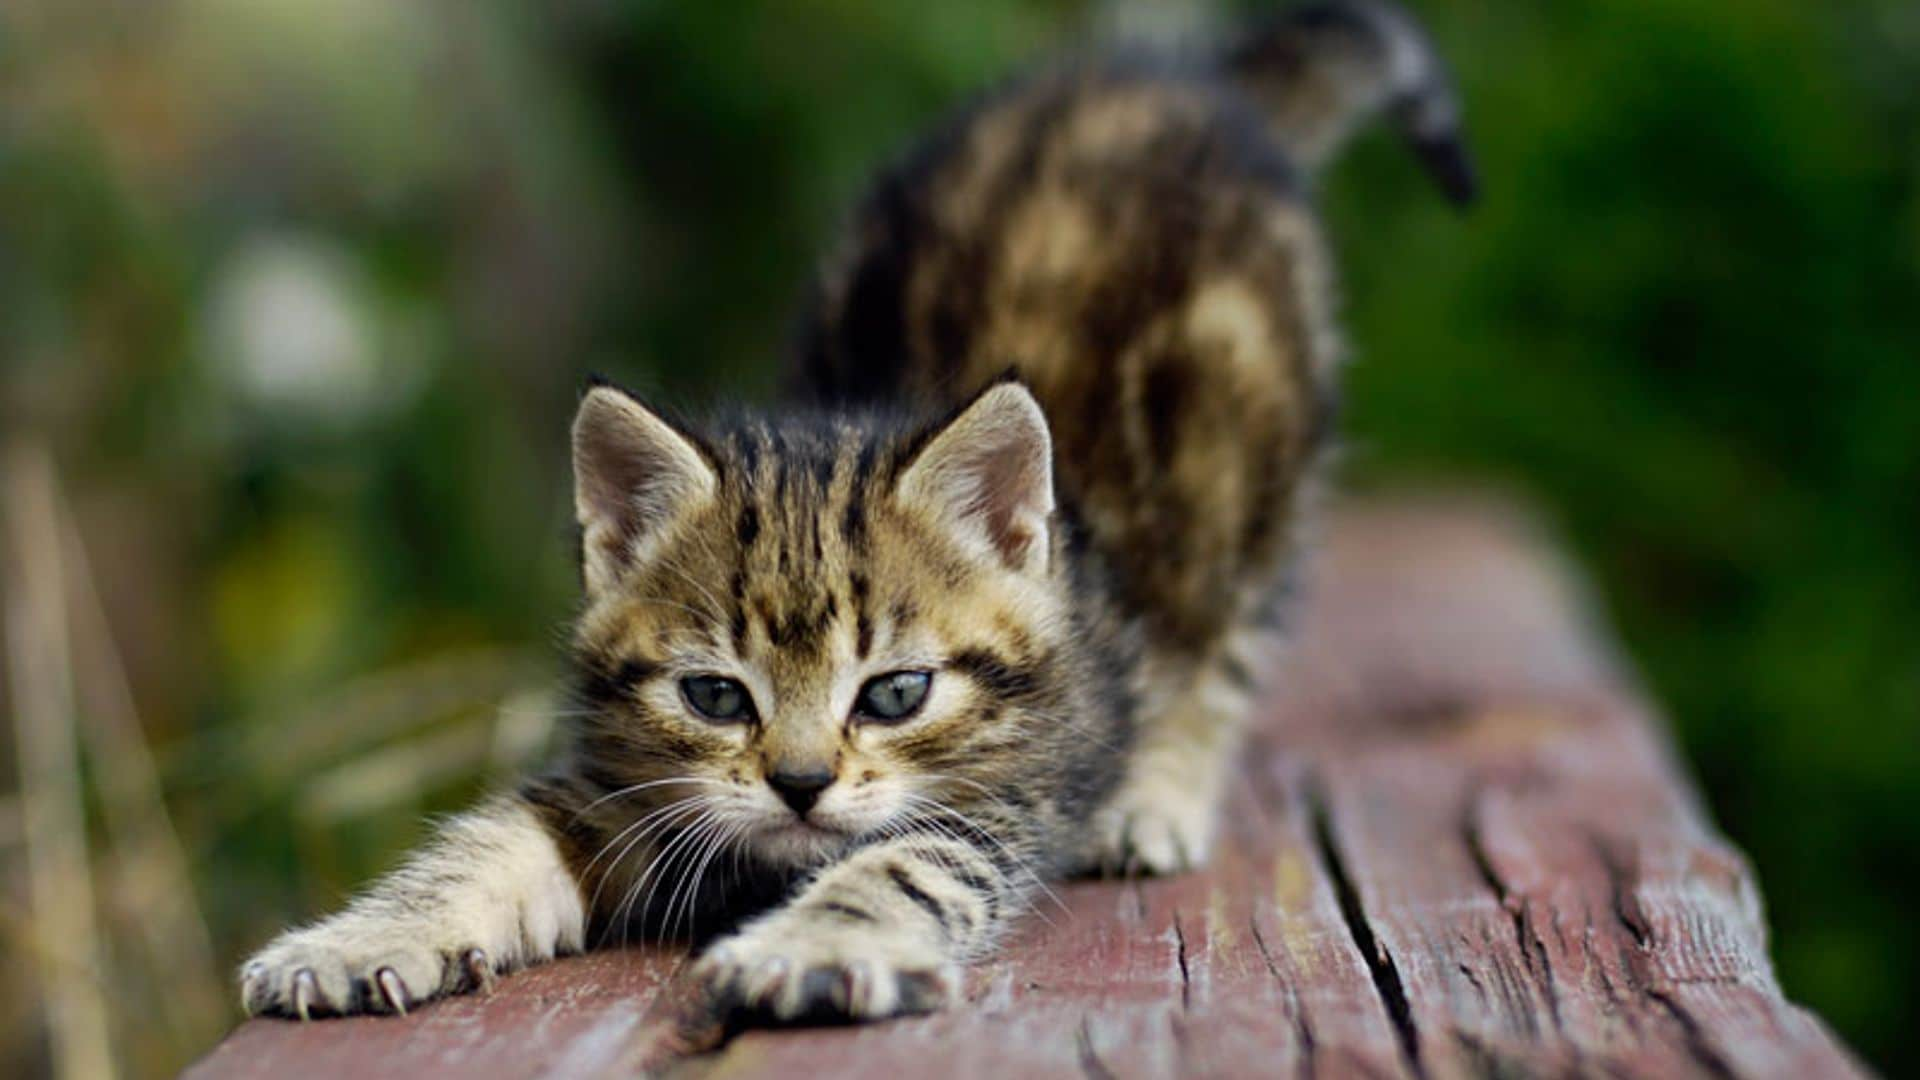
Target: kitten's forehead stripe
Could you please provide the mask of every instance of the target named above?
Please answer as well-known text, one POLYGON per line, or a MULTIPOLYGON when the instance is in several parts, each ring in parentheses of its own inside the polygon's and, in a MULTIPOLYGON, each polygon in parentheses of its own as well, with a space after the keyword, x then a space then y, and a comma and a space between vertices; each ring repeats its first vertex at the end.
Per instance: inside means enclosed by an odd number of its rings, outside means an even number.
POLYGON ((747 647, 746 636, 748 628, 746 614, 747 601, 746 592, 746 571, 743 552, 743 563, 736 570, 732 578, 729 593, 731 601, 729 627, 729 636, 734 652, 743 656, 747 647))
POLYGON ((865 574, 858 571, 850 573, 849 582, 856 618, 857 633, 856 654, 862 660, 866 659, 871 650, 873 638, 873 625, 869 607, 870 583, 865 574))

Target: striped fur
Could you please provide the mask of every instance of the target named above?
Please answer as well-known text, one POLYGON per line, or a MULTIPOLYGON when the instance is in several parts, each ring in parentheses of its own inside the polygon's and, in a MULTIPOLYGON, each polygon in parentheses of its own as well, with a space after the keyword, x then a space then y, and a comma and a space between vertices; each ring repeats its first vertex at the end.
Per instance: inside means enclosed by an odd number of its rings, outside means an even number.
POLYGON ((632 935, 710 941, 695 971, 723 1011, 874 1018, 938 1007, 1052 877, 1087 871, 1174 873, 1207 856, 1224 772, 1253 691, 1249 646, 1270 629, 1299 549, 1300 520, 1332 430, 1338 361, 1327 254, 1303 190, 1311 172, 1364 113, 1387 108, 1451 194, 1470 188, 1444 72, 1404 12, 1368 2, 1306 7, 1200 56, 1086 59, 1033 75, 978 103, 879 180, 817 284, 801 327, 790 402, 771 412, 688 421, 662 415, 610 384, 590 389, 573 427, 585 601, 573 641, 582 707, 567 756, 548 773, 447 827, 438 843, 337 916, 273 943, 242 975, 249 1010, 305 1014, 387 1010, 475 984, 481 973, 632 935), (911 715, 886 719, 866 688, 897 677, 925 690, 911 715))

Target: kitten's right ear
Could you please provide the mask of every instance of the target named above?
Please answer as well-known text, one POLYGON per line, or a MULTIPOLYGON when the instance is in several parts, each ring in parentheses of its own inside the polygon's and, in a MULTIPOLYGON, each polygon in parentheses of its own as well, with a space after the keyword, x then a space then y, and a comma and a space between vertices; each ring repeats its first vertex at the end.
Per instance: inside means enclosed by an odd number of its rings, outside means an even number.
POLYGON ((582 400, 571 431, 577 520, 582 530, 582 558, 586 588, 590 595, 612 585, 628 570, 646 560, 675 519, 712 499, 718 482, 713 469, 690 440, 630 396, 608 385, 597 385, 582 400))
POLYGON ((898 479, 897 494, 930 514, 963 543, 1017 571, 1030 573, 1045 569, 1049 555, 1051 520, 1055 509, 1051 438, 1045 414, 1024 384, 1003 380, 980 393, 920 449, 898 479))

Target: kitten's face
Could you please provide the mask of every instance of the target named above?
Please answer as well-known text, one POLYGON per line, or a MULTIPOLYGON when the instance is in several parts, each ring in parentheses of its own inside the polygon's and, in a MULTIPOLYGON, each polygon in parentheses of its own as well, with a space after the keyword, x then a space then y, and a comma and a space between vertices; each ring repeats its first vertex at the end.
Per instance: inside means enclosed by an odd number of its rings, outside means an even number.
POLYGON ((597 709, 582 742, 592 777, 611 791, 654 784, 608 801, 625 817, 657 812, 662 831, 709 828, 774 864, 801 865, 825 859, 857 840, 929 820, 952 830, 985 809, 997 776, 1054 698, 1048 665, 1065 625, 1063 597, 1051 571, 1051 474, 1045 421, 1025 389, 1005 384, 990 390, 944 427, 894 439, 833 422, 809 430, 750 428, 695 443, 614 389, 595 389, 583 404, 575 440, 588 601, 575 640, 597 709))

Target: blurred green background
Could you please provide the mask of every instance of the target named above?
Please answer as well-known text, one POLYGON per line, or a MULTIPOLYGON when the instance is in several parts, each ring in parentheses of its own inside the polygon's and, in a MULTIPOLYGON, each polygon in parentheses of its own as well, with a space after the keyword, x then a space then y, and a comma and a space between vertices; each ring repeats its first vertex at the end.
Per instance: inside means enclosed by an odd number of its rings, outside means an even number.
MULTIPOLYGON (((9 0, 0 10, 0 425, 4 429, 10 707, 77 689, 81 770, 51 798, 82 799, 91 860, 54 871, 81 944, 49 946, 31 925, 18 759, 49 760, 23 740, 0 740, 0 924, 10 955, 49 958, 107 1004, 114 1058, 131 1072, 161 1073, 201 1052, 232 1019, 231 965, 289 918, 322 912, 419 834, 421 811, 448 808, 540 752, 554 715, 548 680, 573 595, 563 435, 581 376, 596 369, 675 399, 766 394, 804 272, 865 175, 947 106, 1029 57, 1158 6, 976 0, 969 3, 368 0, 9 0), (29 627, 53 610, 70 626, 71 656, 32 654, 29 627), (51 569, 70 589, 29 589, 51 569)), ((1718 820, 1760 867, 1783 983, 1869 1059, 1894 1069, 1920 1009, 1920 952, 1911 883, 1920 879, 1920 55, 1920 5, 1792 0, 1460 0, 1420 5, 1461 75, 1487 192, 1476 214, 1451 214, 1385 136, 1366 138, 1326 183, 1329 220, 1344 262, 1353 342, 1350 482, 1470 478, 1521 490, 1562 527, 1677 732, 1718 820)), ((0 1061, 44 1069, 49 1055, 34 964, 0 964, 0 1061)))

